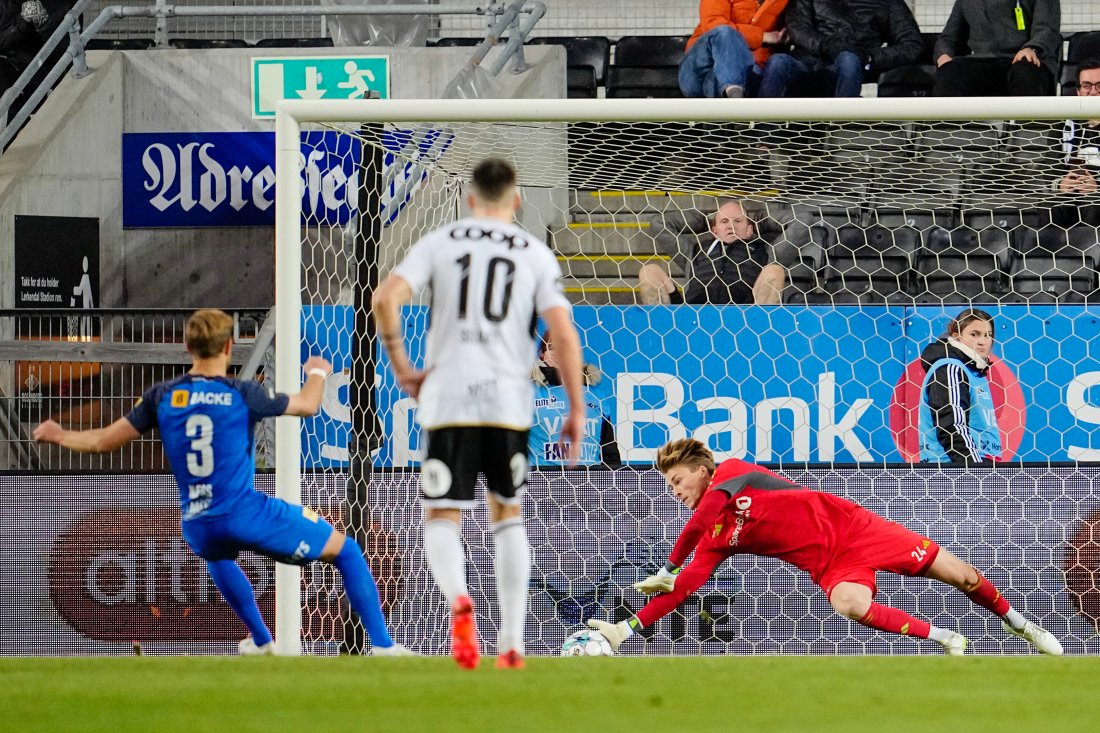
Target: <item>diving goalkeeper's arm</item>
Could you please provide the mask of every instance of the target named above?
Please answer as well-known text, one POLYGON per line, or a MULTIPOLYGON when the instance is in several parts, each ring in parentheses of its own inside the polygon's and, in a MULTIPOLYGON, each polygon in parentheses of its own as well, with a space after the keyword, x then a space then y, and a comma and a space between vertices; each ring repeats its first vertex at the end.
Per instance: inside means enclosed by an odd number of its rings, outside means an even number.
POLYGON ((660 594, 648 603, 637 615, 616 624, 594 619, 587 621, 588 626, 601 632, 616 650, 620 644, 637 630, 648 627, 673 610, 707 581, 715 569, 729 554, 727 550, 720 548, 698 547, 707 529, 712 526, 722 508, 729 499, 729 495, 720 489, 707 492, 699 503, 692 517, 682 531, 664 567, 655 574, 635 584, 636 589, 648 595, 660 594), (680 567, 693 549, 696 553, 691 563, 680 573, 680 567))

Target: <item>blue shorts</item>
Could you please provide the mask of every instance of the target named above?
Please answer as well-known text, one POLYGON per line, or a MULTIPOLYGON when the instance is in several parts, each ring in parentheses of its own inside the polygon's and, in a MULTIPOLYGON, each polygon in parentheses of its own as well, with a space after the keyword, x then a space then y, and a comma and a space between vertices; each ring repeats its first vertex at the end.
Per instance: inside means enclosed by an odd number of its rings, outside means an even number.
POLYGON ((258 493, 235 505, 232 515, 186 520, 181 523, 183 537, 194 553, 203 559, 213 561, 236 558, 241 550, 249 550, 287 564, 301 565, 317 559, 334 530, 332 525, 310 508, 290 503, 258 493))

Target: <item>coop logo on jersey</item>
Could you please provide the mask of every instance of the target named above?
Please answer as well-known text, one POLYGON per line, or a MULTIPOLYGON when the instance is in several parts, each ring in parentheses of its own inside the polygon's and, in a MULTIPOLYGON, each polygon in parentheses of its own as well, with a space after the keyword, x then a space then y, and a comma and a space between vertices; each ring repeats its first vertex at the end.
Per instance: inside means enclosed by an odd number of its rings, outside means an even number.
MULTIPOLYGON (((185 227, 274 226, 275 212, 274 132, 244 132, 240 133, 125 133, 122 140, 123 227, 128 228, 185 227)), ((343 225, 349 223, 357 208, 361 146, 354 138, 331 131, 311 131, 303 133, 298 165, 303 185, 302 221, 318 225, 343 225)))

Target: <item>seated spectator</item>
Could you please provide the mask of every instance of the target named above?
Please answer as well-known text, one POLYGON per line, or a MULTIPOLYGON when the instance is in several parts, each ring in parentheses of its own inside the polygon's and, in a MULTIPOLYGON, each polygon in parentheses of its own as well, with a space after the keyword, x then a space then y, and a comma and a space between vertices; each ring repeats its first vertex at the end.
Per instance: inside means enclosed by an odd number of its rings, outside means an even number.
POLYGON ((791 0, 786 17, 786 27, 794 48, 790 54, 777 54, 768 61, 758 95, 762 97, 806 96, 812 80, 824 77, 832 82, 832 95, 838 97, 859 97, 863 83, 875 79, 880 71, 915 63, 920 59, 924 46, 919 27, 904 0, 849 0, 845 3, 834 0, 791 0))
POLYGON ((663 243, 674 258, 682 263, 688 275, 686 288, 682 293, 663 266, 654 264, 643 265, 639 271, 639 298, 643 304, 779 304, 786 277, 786 269, 775 260, 769 243, 757 235, 755 223, 746 215, 742 202, 726 201, 719 206, 710 222, 709 236, 698 236, 688 222, 684 222, 684 231, 674 231, 673 241, 663 243))
MULTIPOLYGON (((1097 180, 1100 175, 1100 119, 1083 122, 1072 120, 1066 120, 1063 136, 1063 146, 1067 168, 1066 174, 1056 182, 1057 190, 1063 193, 1088 194, 1097 192, 1097 180)), ((1100 96, 1100 60, 1089 60, 1080 64, 1077 71, 1077 96, 1100 96)))
POLYGON ((1040 96, 1053 94, 1062 48, 1059 0, 956 0, 945 26, 935 45, 936 81, 933 94, 937 96, 1040 96))
POLYGON ((38 0, 27 0, 21 3, 16 0, 0 0, 0 94, 12 86, 38 52, 42 45, 42 39, 39 35, 39 30, 44 31, 50 26, 50 17, 44 5, 38 0))
POLYGON ((752 94, 759 82, 762 68, 771 54, 767 46, 785 43, 787 38, 780 19, 789 0, 764 0, 759 6, 755 0, 700 0, 700 21, 686 45, 686 52, 679 69, 679 84, 684 97, 721 97, 738 98, 752 94))
MULTIPOLYGON (((558 370, 558 365, 549 336, 544 334, 539 353, 539 362, 534 370, 535 394, 534 423, 530 431, 529 448, 531 465, 564 467, 567 463, 567 449, 557 442, 562 422, 566 416, 568 400, 558 370)), ((597 465, 606 468, 619 468, 622 463, 611 422, 603 413, 599 400, 593 390, 602 380, 600 370, 591 364, 584 364, 582 371, 587 416, 578 466, 597 465)))

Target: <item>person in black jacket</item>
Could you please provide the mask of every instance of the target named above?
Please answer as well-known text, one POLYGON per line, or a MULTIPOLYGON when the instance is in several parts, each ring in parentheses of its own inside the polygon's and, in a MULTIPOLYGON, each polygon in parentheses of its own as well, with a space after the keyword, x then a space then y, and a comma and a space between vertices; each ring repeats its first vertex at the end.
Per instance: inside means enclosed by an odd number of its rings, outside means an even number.
POLYGON ((834 97, 859 97, 863 83, 877 78, 877 72, 918 62, 925 46, 918 26, 905 0, 794 0, 788 5, 786 18, 787 30, 794 48, 790 54, 776 54, 769 59, 765 67, 758 97, 805 96, 807 82, 826 73, 835 79, 834 97))
MULTIPOLYGON (((1100 119, 1084 120, 1070 120, 1065 121, 1062 138, 1066 167, 1064 174, 1055 181, 1054 187, 1057 192, 1068 194, 1093 194, 1097 192, 1100 178, 1100 119)), ((1078 66, 1076 90, 1077 96, 1100 96, 1100 60, 1085 60, 1078 66)))
POLYGON ((773 260, 769 243, 758 236, 754 222, 746 215, 742 202, 730 200, 721 204, 710 221, 709 233, 700 236, 690 255, 687 287, 681 292, 661 265, 648 264, 639 269, 639 296, 642 304, 709 304, 713 305, 746 304, 770 305, 779 304, 786 277, 786 269, 773 260))
POLYGON ((984 310, 969 308, 961 312, 950 322, 946 334, 930 343, 922 352, 921 362, 926 374, 922 388, 919 409, 920 461, 927 462, 974 463, 998 460, 1002 457, 1002 443, 988 376, 993 357, 991 353, 995 339, 995 327, 992 316, 984 310))
POLYGON ((49 13, 40 0, 27 0, 23 3, 16 0, 0 0, 0 94, 12 86, 41 48, 43 43, 38 31, 48 28, 50 21, 49 13))
POLYGON ((1061 56, 1060 0, 956 0, 945 26, 935 45, 936 81, 933 94, 939 96, 1047 96, 1054 94, 1056 76, 1061 56))

